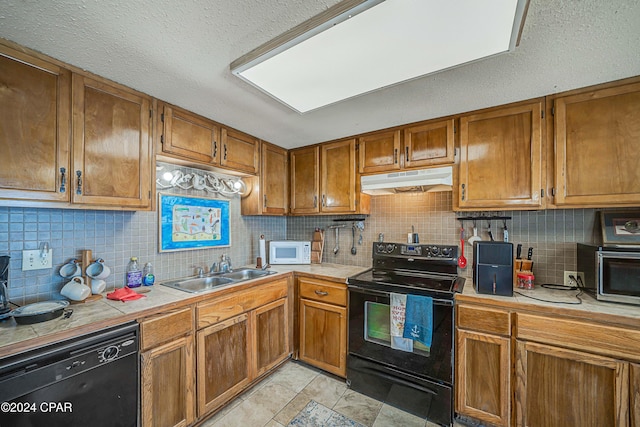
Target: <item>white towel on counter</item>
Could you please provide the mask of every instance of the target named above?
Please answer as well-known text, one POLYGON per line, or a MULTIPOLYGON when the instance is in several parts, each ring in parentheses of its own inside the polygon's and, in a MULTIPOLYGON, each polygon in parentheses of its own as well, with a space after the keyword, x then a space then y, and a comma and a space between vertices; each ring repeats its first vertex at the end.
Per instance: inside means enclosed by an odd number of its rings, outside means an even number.
POLYGON ((403 338, 403 333, 405 320, 406 306, 406 300, 407 296, 403 294, 391 293, 390 296, 390 326, 391 348, 403 351, 413 352, 413 340, 405 338, 403 338))

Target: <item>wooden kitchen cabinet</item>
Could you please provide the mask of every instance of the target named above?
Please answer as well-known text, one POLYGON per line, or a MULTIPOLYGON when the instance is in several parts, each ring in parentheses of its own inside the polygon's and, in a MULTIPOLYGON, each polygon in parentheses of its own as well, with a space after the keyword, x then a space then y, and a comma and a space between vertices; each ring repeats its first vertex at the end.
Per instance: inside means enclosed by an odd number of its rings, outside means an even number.
POLYGON ((238 171, 248 173, 254 175, 258 173, 259 165, 259 155, 260 141, 256 138, 244 133, 228 128, 222 128, 221 135, 221 140, 222 144, 220 156, 220 165, 238 171))
POLYGON ((291 214, 315 214, 320 212, 319 197, 319 186, 320 150, 319 146, 312 146, 299 149, 290 150, 290 192, 291 214))
POLYGON ((347 333, 347 290, 345 284, 304 277, 298 277, 299 303, 299 360, 339 376, 346 377, 347 333))
POLYGON ((510 315, 507 311, 461 305, 457 307, 456 336, 456 413, 499 426, 509 426, 511 406, 510 368, 511 360, 510 315))
POLYGON ((261 143, 261 160, 260 173, 255 177, 249 177, 243 179, 248 189, 248 194, 242 195, 241 206, 241 215, 285 215, 288 213, 289 197, 289 188, 288 155, 287 150, 263 141, 261 143))
POLYGON ((359 172, 363 174, 387 172, 395 171, 401 169, 401 162, 403 158, 401 148, 401 130, 389 130, 366 135, 358 137, 359 168, 359 172))
POLYGON ((560 207, 591 207, 636 206, 640 204, 640 128, 640 82, 635 78, 632 83, 608 85, 575 91, 553 98, 554 131, 552 136, 555 141, 555 173, 554 182, 555 204, 560 207))
POLYGON ((289 279, 279 279, 274 281, 236 292, 212 300, 199 303, 197 307, 197 397, 198 417, 202 417, 220 407, 244 390, 255 380, 279 364, 291 355, 290 330, 289 279))
POLYGON ((149 97, 118 85, 110 84, 74 73, 72 78, 73 116, 73 155, 71 172, 68 177, 72 203, 133 209, 149 209, 151 205, 151 148, 150 127, 152 116, 149 97))
POLYGON ((158 109, 161 113, 161 123, 162 129, 161 140, 161 152, 165 154, 174 155, 216 166, 220 158, 220 127, 212 121, 190 112, 168 104, 159 103, 158 109))
POLYGON ((5 200, 69 202, 70 198, 70 125, 71 72, 55 64, 0 44, 0 121, 1 125, 0 138, 0 198, 5 200))
POLYGON ((185 426, 192 424, 195 419, 195 360, 193 336, 193 310, 189 307, 145 319, 140 323, 141 337, 141 422, 144 427, 156 427, 185 426))
POLYGON ((460 142, 461 154, 460 158, 456 210, 542 209, 545 205, 542 195, 543 185, 542 179, 543 175, 542 137, 543 133, 543 99, 536 99, 531 101, 479 111, 460 116, 460 142))

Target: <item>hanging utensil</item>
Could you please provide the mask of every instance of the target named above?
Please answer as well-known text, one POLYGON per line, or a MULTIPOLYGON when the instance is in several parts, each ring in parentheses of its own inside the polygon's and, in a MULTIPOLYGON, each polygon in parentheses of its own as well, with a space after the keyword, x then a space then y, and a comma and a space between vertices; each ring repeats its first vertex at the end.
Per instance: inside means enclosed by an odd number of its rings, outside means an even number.
POLYGON ((333 250, 334 255, 338 253, 339 249, 339 229, 337 226, 335 229, 335 239, 336 241, 335 246, 333 250))
POLYGON ((352 242, 351 253, 352 255, 356 255, 357 251, 355 245, 355 229, 356 229, 355 225, 353 226, 352 227, 352 242))
POLYGON ((467 262, 466 258, 464 256, 464 244, 465 246, 464 237, 464 229, 462 226, 461 228, 460 242, 461 244, 461 253, 458 259, 458 266, 461 268, 466 268, 467 262))
POLYGON ((481 241, 482 240, 478 235, 478 231, 476 226, 476 222, 474 220, 473 225, 473 236, 468 240, 469 244, 473 246, 473 243, 477 241, 481 241))

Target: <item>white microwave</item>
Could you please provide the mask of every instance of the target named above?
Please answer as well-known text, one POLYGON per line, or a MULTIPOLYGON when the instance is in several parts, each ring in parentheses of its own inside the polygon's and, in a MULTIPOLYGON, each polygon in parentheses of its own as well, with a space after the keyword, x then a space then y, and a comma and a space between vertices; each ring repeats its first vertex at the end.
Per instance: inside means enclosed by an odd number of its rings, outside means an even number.
POLYGON ((283 241, 269 241, 269 264, 310 264, 311 252, 311 241, 300 241, 287 240, 283 241))

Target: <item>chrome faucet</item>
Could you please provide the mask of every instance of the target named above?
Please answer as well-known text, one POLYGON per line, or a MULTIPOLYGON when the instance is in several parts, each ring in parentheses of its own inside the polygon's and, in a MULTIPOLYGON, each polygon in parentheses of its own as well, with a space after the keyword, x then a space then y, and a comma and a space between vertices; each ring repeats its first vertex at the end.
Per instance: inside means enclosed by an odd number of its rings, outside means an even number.
POLYGON ((201 267, 196 267, 196 271, 198 278, 203 278, 204 276, 204 269, 201 267))
POLYGON ((232 267, 231 260, 229 256, 225 254, 223 254, 222 256, 221 254, 221 259, 218 265, 219 267, 219 271, 224 273, 226 272, 230 272, 232 271, 232 267))

